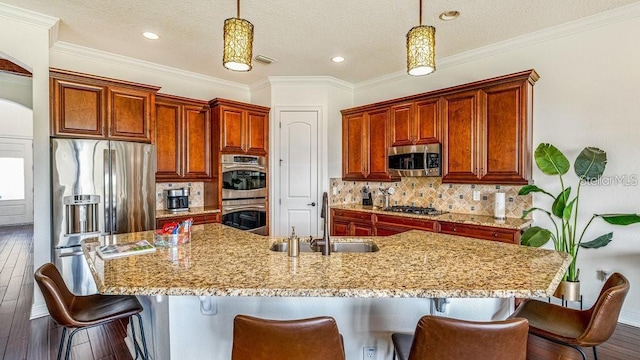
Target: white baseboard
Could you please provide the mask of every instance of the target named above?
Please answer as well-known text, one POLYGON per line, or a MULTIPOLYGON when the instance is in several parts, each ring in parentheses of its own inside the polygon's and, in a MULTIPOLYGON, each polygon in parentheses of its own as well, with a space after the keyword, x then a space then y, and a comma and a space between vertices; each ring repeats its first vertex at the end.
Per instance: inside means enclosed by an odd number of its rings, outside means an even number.
POLYGON ((31 309, 30 320, 42 317, 47 316, 49 315, 48 310, 46 306, 46 304, 42 303, 38 304, 34 302, 31 309))
POLYGON ((640 313, 628 311, 623 310, 620 315, 619 318, 619 322, 629 325, 637 327, 640 327, 640 313))

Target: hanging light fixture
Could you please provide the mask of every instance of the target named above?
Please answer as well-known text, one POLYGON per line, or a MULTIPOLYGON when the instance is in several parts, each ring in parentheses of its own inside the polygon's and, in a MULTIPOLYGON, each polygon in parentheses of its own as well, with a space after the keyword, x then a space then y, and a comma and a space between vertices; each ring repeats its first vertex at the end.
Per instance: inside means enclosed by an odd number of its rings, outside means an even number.
POLYGON ((253 25, 248 21, 240 18, 240 0, 237 0, 237 17, 226 19, 224 23, 224 37, 223 66, 228 69, 235 71, 250 71, 252 68, 252 54, 253 32, 253 25))
POLYGON ((435 61, 435 28, 432 26, 422 25, 422 0, 420 0, 420 25, 412 28, 407 34, 407 71, 409 75, 416 76, 426 75, 434 72, 436 68, 435 61))

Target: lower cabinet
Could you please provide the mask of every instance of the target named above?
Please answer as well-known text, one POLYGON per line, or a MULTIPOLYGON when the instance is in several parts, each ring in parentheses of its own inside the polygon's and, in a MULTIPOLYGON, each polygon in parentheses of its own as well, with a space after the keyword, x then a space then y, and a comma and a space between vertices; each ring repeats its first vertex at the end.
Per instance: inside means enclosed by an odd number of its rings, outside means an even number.
POLYGON ((375 214, 367 212, 331 209, 331 235, 336 236, 389 236, 412 230, 417 230, 469 237, 480 239, 498 241, 507 243, 520 244, 521 230, 486 226, 456 223, 391 215, 375 214))
POLYGON ((181 222, 192 217, 193 221, 193 225, 197 225, 211 223, 221 223, 221 213, 209 213, 211 214, 191 215, 179 216, 167 218, 160 218, 156 219, 156 229, 161 229, 165 224, 175 222, 181 222))
POLYGON ((374 233, 372 218, 372 214, 363 212, 331 209, 331 235, 338 236, 372 236, 374 233))

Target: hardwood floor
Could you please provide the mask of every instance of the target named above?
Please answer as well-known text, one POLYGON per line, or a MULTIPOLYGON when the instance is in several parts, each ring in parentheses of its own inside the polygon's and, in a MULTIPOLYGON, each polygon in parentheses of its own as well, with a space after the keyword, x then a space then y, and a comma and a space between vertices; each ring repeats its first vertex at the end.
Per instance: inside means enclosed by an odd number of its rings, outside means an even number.
MULTIPOLYGON (((62 329, 52 321, 50 317, 44 317, 28 321, 33 297, 33 255, 32 228, 29 224, 22 226, 0 227, 0 357, 9 360, 19 359, 40 360, 55 359, 62 329)), ((70 359, 132 359, 123 340, 125 336, 125 325, 120 322, 115 322, 110 324, 81 331, 74 338, 70 359)), ((617 360, 640 359, 640 328, 619 323, 613 336, 608 342, 598 347, 598 359, 603 360, 617 360)), ((580 355, 576 350, 555 344, 530 335, 528 346, 528 360, 580 360, 580 355)), ((589 347, 585 351, 590 359, 594 359, 592 351, 589 347)))

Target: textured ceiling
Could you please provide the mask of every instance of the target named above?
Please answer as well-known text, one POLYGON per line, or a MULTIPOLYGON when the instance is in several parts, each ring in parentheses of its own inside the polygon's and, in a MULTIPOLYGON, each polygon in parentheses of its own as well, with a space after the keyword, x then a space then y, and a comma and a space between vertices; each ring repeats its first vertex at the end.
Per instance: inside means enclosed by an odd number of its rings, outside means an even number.
MULTIPOLYGON (((58 40, 78 45, 249 85, 271 76, 333 76, 353 84, 406 69, 405 36, 411 27, 418 25, 419 0, 241 0, 241 17, 254 23, 254 56, 261 54, 277 59, 276 63, 267 65, 254 61, 253 71, 246 73, 233 72, 222 68, 222 30, 224 19, 236 16, 236 1, 225 0, 0 0, 4 3, 59 18, 60 22, 58 40), (150 41, 141 36, 142 31, 154 31, 162 37, 157 41, 150 41), (329 61, 334 55, 342 55, 347 59, 339 65, 329 61)), ((423 23, 436 26, 436 58, 442 58, 633 3, 639 0, 424 0, 423 23), (445 22, 438 19, 440 12, 457 9, 462 15, 455 21, 445 22)))

